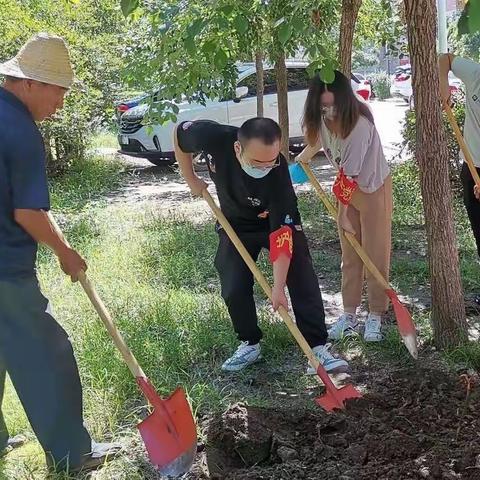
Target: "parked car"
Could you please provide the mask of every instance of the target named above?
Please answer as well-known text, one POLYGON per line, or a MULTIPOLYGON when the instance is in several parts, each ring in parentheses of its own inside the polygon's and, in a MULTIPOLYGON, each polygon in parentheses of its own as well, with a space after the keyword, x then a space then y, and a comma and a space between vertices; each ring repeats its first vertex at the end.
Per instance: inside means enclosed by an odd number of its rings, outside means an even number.
POLYGON ((352 73, 352 87, 357 94, 361 96, 364 100, 369 101, 372 97, 372 89, 371 82, 367 79, 361 74, 357 73, 352 73), (357 83, 354 87, 353 82, 357 83))
MULTIPOLYGON (((171 122, 146 126, 142 123, 149 108, 148 103, 143 103, 128 109, 121 115, 118 139, 120 147, 120 153, 135 157, 145 158, 155 164, 174 161, 174 153, 172 137, 175 124, 171 122)), ((242 64, 239 68, 239 72, 236 91, 232 98, 224 99, 207 100, 206 105, 185 102, 178 105, 179 111, 177 118, 177 122, 188 120, 193 121, 197 119, 209 119, 225 124, 239 126, 249 118, 256 116, 256 72, 254 64, 242 64)), ((303 134, 301 128, 301 119, 308 90, 309 78, 306 69, 308 62, 290 61, 287 63, 288 75, 288 93, 290 144, 293 152, 303 147, 303 134)), ((266 66, 264 74, 264 115, 278 121, 278 113, 277 90, 275 74, 272 66, 266 66)), ((352 88, 356 91, 363 88, 363 83, 352 76, 352 88)))
POLYGON ((137 106, 148 99, 148 94, 142 94, 130 100, 126 100, 116 104, 115 109, 117 120, 120 120, 120 117, 128 110, 132 108, 137 106))
MULTIPOLYGON (((390 91, 392 97, 399 97, 403 99, 412 107, 414 102, 413 100, 412 77, 412 73, 411 64, 401 66, 397 67, 392 79, 390 91)), ((451 72, 449 72, 449 84, 451 93, 452 93, 461 88, 462 82, 451 72)))

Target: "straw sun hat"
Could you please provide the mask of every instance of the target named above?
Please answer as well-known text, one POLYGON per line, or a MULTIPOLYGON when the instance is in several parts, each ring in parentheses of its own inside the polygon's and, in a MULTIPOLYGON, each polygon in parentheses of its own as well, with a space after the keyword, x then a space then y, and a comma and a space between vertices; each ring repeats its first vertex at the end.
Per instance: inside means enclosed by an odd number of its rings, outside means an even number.
POLYGON ((4 63, 0 64, 0 74, 17 78, 34 80, 49 84, 56 85, 65 88, 70 88, 74 80, 74 76, 66 43, 61 37, 51 35, 44 33, 39 33, 33 37, 23 46, 15 57, 4 63))

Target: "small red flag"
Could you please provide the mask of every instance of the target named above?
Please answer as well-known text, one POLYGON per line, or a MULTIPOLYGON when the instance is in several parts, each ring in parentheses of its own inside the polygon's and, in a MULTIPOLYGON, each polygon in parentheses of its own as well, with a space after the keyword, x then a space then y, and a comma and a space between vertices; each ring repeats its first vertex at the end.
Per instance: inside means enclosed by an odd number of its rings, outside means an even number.
POLYGON ((349 180, 345 175, 343 169, 340 169, 338 173, 337 177, 333 186, 333 192, 339 201, 345 205, 349 204, 352 198, 353 194, 358 187, 358 183, 354 180, 349 180))

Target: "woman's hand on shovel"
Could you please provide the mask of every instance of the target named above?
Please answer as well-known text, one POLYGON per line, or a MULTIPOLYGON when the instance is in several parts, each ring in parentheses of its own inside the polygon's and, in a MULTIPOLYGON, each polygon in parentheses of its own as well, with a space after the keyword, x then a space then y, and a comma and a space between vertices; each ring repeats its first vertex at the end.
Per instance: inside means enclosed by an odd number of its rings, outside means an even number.
POLYGON ((480 189, 478 185, 475 185, 474 188, 474 194, 476 198, 476 199, 480 201, 480 189))

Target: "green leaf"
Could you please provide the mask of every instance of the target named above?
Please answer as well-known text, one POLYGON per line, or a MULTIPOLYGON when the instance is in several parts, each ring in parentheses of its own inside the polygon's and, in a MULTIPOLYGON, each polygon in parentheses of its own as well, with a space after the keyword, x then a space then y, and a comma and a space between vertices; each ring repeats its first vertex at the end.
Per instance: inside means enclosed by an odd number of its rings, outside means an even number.
POLYGON ((193 37, 187 37, 184 42, 184 44, 185 48, 190 55, 194 55, 195 54, 197 49, 196 44, 193 37))
POLYGON ((228 57, 225 51, 220 49, 217 52, 214 59, 215 66, 216 66, 218 70, 222 70, 226 65, 228 60, 228 57))
POLYGON ((319 53, 323 56, 321 57, 328 57, 328 55, 327 51, 324 46, 320 45, 319 44, 318 49, 319 53))
POLYGON ((220 11, 224 13, 226 16, 230 16, 231 15, 235 8, 233 5, 228 5, 221 8, 220 7, 220 11))
POLYGON ((212 53, 216 51, 216 45, 214 41, 210 40, 206 42, 205 43, 202 48, 202 49, 207 55, 212 53))
POLYGON ((466 4, 464 9, 458 21, 457 27, 459 36, 467 34, 472 34, 480 31, 480 2, 477 0, 469 0, 466 4))
POLYGON ((194 37, 200 33, 204 26, 204 21, 200 19, 196 19, 187 29, 188 35, 192 37, 194 37))
POLYGON ((121 8, 124 16, 127 17, 136 10, 139 4, 139 0, 121 0, 121 8))
POLYGON ((278 31, 278 38, 282 45, 285 45, 286 43, 290 38, 293 32, 293 30, 292 26, 286 23, 283 23, 280 27, 278 31))
POLYGON ((230 26, 228 20, 223 16, 219 16, 218 18, 217 16, 216 22, 220 30, 228 30, 229 26, 230 26))
POLYGON ((467 4, 458 21, 457 27, 458 31, 458 36, 461 36, 469 33, 469 27, 468 16, 469 4, 467 4))
POLYGON ((333 68, 329 65, 325 65, 320 71, 320 77, 322 81, 328 84, 332 83, 333 82, 335 78, 335 74, 333 68))
POLYGON ((247 19, 242 15, 239 15, 235 17, 234 22, 234 26, 238 33, 242 35, 246 33, 248 29, 249 25, 249 23, 247 19))
POLYGON ((301 16, 294 16, 291 21, 291 24, 294 30, 296 31, 303 32, 306 28, 307 24, 301 16))
POLYGON ((470 33, 478 32, 480 29, 480 3, 478 0, 474 2, 470 0, 467 5, 469 7, 468 24, 470 33))
POLYGON ((173 103, 172 104, 172 109, 175 115, 179 115, 178 114, 180 110, 178 106, 179 105, 177 105, 173 103))

